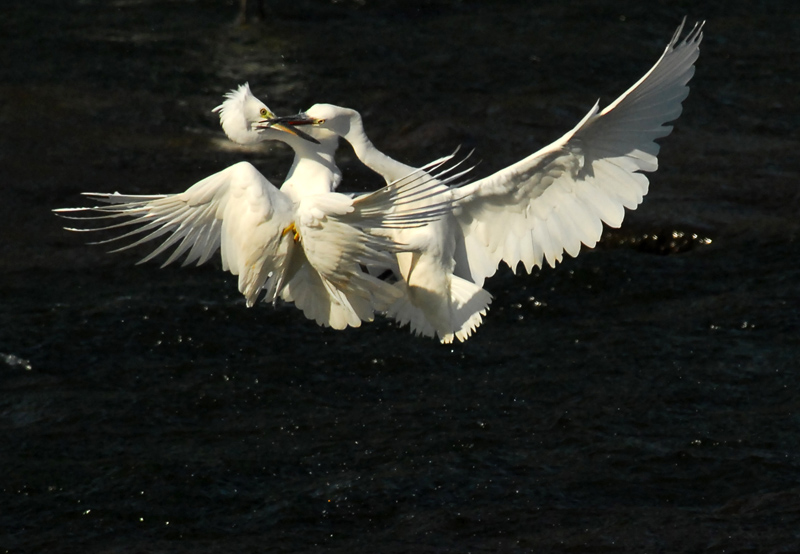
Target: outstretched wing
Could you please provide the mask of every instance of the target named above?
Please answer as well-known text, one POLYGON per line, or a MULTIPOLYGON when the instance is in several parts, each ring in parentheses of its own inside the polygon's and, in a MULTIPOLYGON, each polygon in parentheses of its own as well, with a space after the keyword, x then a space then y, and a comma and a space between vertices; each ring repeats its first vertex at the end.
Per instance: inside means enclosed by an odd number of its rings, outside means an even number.
POLYGON ((458 186, 473 167, 462 168, 465 158, 451 165, 445 166, 455 159, 458 148, 454 153, 435 160, 418 169, 411 169, 409 173, 391 182, 377 191, 357 197, 353 203, 353 211, 341 216, 342 220, 377 235, 387 235, 386 230, 417 228, 438 220, 452 211, 453 192, 451 187, 458 186))
POLYGON ((673 127, 664 124, 676 119, 682 111, 681 103, 688 95, 687 83, 692 77, 702 38, 702 23, 697 24, 684 40, 680 40, 682 22, 657 63, 633 86, 599 114, 597 103, 577 126, 554 143, 503 170, 460 189, 455 212, 463 233, 463 242, 458 245, 456 273, 480 283, 495 272, 501 260, 514 269, 521 261, 528 272, 547 261, 551 266, 562 260, 563 251, 575 257, 583 244, 593 248, 601 236, 602 222, 617 228, 624 218, 624 208, 635 209, 648 191, 648 179, 642 172, 656 171, 659 146, 654 140, 668 135, 673 127))
POLYGON ((455 156, 455 152, 409 173, 380 190, 355 200, 353 213, 370 234, 386 237, 391 240, 391 245, 385 249, 396 253, 397 266, 393 269, 401 278, 394 287, 403 293, 390 307, 387 314, 402 325, 409 324, 413 333, 439 337, 442 342, 449 343, 456 339, 464 342, 480 324, 491 300, 490 294, 470 281, 452 274, 453 262, 449 258, 453 234, 452 202, 459 183, 473 168, 463 168, 463 160, 445 167, 455 156))
POLYGON ((113 238, 96 243, 104 244, 127 239, 133 241, 112 251, 122 251, 147 242, 166 237, 159 246, 137 263, 143 263, 175 247, 161 267, 165 267, 186 254, 183 265, 192 263, 203 264, 220 248, 223 268, 239 276, 239 289, 246 298, 249 306, 253 304, 268 276, 281 265, 292 242, 283 231, 292 221, 292 202, 249 163, 241 162, 200 181, 184 192, 176 194, 148 196, 94 193, 84 193, 90 198, 108 204, 100 206, 54 210, 62 216, 83 221, 98 220, 112 223, 99 228, 69 229, 75 231, 131 230, 113 238), (94 212, 102 215, 85 217, 85 212, 94 212))
MULTIPOLYGON (((372 321, 375 312, 388 311, 403 295, 401 289, 370 274, 365 268, 396 269, 397 263, 394 254, 405 250, 408 246, 392 240, 392 230, 420 227, 436 220, 451 211, 451 195, 448 178, 441 182, 442 171, 434 178, 426 170, 436 169, 454 156, 448 156, 389 184, 378 191, 354 199, 345 194, 329 193, 303 196, 297 205, 296 220, 298 238, 302 247, 293 254, 303 261, 281 294, 285 300, 294 302, 307 316, 320 324, 339 329, 349 326, 358 327, 362 321, 372 321)), ((459 178, 459 173, 449 179, 459 178)))

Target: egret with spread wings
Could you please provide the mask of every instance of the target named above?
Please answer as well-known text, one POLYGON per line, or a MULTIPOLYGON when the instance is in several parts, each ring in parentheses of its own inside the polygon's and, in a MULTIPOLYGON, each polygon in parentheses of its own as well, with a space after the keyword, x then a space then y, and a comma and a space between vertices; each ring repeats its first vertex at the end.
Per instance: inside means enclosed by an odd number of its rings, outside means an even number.
MULTIPOLYGON (((429 225, 395 231, 394 239, 415 247, 397 255, 406 293, 390 310, 390 315, 410 324, 413 331, 430 336, 437 334, 442 341, 465 340, 479 324, 491 298, 481 287, 485 279, 495 273, 501 261, 515 269, 521 261, 526 270, 562 261, 564 252, 576 257, 582 244, 592 248, 601 236, 603 224, 619 228, 626 209, 635 210, 648 190, 648 179, 643 173, 657 170, 659 146, 654 140, 667 136, 673 127, 665 124, 679 117, 699 53, 703 23, 699 23, 682 39, 683 22, 654 66, 627 91, 600 112, 597 103, 575 127, 555 142, 497 173, 456 190, 443 183, 429 203, 446 198, 454 202, 455 210, 429 225)), ((319 103, 297 118, 330 130, 349 141, 360 160, 390 182, 415 169, 393 159, 376 149, 365 133, 361 117, 355 110, 319 103)))
POLYGON ((449 159, 443 158, 432 165, 408 175, 373 193, 356 198, 333 192, 306 195, 296 201, 273 185, 248 162, 241 162, 202 180, 182 193, 146 196, 97 193, 84 194, 107 205, 55 210, 60 216, 84 220, 112 221, 110 225, 91 229, 69 229, 76 231, 118 230, 133 226, 133 230, 101 243, 125 239, 134 241, 116 250, 123 250, 166 236, 165 240, 139 263, 145 262, 175 247, 162 266, 168 265, 185 255, 183 264, 204 264, 219 248, 223 269, 239 276, 239 289, 251 307, 262 290, 266 290, 265 300, 273 301, 280 295, 296 304, 311 319, 322 325, 340 329, 373 320, 375 312, 384 312, 402 295, 400 290, 363 270, 367 266, 393 267, 393 254, 404 247, 386 238, 387 229, 424 225, 451 208, 445 203, 437 203, 420 209, 410 206, 409 200, 426 195, 433 181, 427 172, 449 159), (101 214, 86 217, 87 211, 101 214))

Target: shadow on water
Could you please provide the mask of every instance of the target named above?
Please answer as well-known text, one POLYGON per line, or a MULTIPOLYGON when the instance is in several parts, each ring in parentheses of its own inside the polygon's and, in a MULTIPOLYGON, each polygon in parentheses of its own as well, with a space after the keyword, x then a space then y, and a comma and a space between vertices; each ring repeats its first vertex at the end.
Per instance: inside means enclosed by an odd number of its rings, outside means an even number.
MULTIPOLYGON (((798 44, 790 7, 700 3, 687 16, 708 18, 706 37, 685 111, 665 145, 645 203, 595 249, 528 276, 503 270, 486 285, 495 297, 487 321, 469 342, 445 347, 382 321, 341 332, 317 328, 290 305, 245 307, 233 279, 215 266, 186 269, 135 266, 133 253, 109 255, 62 231, 49 209, 78 204, 80 191, 175 192, 243 158, 280 183, 292 156, 279 145, 247 150, 230 147, 211 112, 225 91, 246 80, 279 114, 326 101, 358 108, 375 142, 401 159, 418 165, 461 144, 484 156, 479 175, 487 175, 562 134, 601 96, 605 102, 626 88, 655 60, 685 8, 601 2, 580 10, 554 3, 396 2, 298 2, 268 11, 268 20, 235 27, 235 2, 15 3, 2 27, 8 62, 0 71, 2 189, 0 205, 0 387, 0 550, 11 552, 465 552, 481 550, 517 552, 792 552, 800 547, 798 375, 798 164, 795 154, 797 75, 780 45, 798 44)), ((375 181, 344 147, 340 157, 347 191, 375 188, 375 181)))

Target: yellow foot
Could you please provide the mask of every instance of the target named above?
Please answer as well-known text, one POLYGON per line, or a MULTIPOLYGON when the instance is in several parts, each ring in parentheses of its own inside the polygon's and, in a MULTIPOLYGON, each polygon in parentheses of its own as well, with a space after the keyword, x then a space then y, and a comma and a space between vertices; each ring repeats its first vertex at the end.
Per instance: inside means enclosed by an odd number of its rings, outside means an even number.
POLYGON ((292 223, 283 230, 281 235, 284 236, 290 232, 293 232, 293 239, 295 242, 299 242, 301 237, 294 223, 292 223))

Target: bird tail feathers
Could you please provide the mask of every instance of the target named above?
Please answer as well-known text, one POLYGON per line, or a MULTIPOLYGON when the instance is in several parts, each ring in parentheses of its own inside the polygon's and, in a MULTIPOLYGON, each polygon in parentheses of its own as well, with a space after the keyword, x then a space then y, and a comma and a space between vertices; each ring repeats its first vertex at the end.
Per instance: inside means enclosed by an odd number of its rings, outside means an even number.
POLYGON ((487 312, 492 299, 491 295, 481 287, 470 281, 451 274, 448 302, 436 302, 438 295, 426 295, 424 290, 412 290, 404 280, 394 285, 405 293, 388 310, 387 315, 397 321, 402 326, 409 324, 411 332, 417 335, 432 337, 437 335, 442 343, 447 344, 457 339, 461 342, 465 342, 481 324, 483 317, 487 312))

